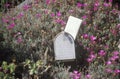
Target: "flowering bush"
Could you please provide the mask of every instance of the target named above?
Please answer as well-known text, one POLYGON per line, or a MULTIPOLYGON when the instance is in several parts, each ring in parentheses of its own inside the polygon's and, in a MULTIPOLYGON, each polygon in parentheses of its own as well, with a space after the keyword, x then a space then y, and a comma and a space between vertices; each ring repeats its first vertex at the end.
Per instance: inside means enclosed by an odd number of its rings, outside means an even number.
MULTIPOLYGON (((50 62, 54 62, 53 51, 53 46, 52 42, 55 35, 64 29, 67 21, 67 19, 70 15, 74 16, 83 20, 83 22, 80 30, 77 37, 76 41, 86 49, 87 51, 88 58, 85 60, 90 64, 84 72, 82 69, 78 69, 78 71, 74 71, 72 75, 68 76, 69 72, 68 71, 66 77, 55 75, 60 79, 66 79, 71 77, 71 79, 114 79, 119 79, 120 69, 120 60, 119 55, 120 57, 120 52, 118 48, 119 43, 120 31, 119 15, 120 11, 118 10, 118 6, 112 6, 112 0, 110 0, 107 2, 104 0, 75 0, 77 1, 71 0, 72 1, 64 0, 48 0, 42 1, 38 0, 34 0, 32 4, 28 5, 27 4, 22 7, 22 9, 15 8, 2 15, 2 20, 3 24, 0 28, 2 29, 2 32, 4 40, 2 43, 3 47, 9 45, 15 52, 13 56, 10 58, 14 58, 17 64, 23 62, 27 59, 29 59, 32 61, 42 60, 45 64, 45 66, 49 64, 53 66, 50 62)), ((55 72, 54 67, 53 68, 50 72, 55 72)), ((61 71, 56 71, 57 74, 61 71)), ((53 76, 55 74, 48 74, 53 76)), ((74 25, 73 28, 75 28, 74 25)), ((83 52, 78 52, 81 53, 83 52)), ((35 69, 37 68, 36 66, 35 69)))

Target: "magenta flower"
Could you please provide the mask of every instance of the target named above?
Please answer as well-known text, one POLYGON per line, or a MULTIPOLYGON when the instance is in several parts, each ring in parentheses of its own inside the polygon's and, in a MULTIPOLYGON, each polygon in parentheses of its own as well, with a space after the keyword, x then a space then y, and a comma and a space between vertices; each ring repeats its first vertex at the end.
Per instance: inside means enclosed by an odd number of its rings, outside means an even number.
POLYGON ((49 13, 48 9, 46 9, 44 10, 45 14, 48 14, 49 13))
POLYGON ((113 54, 113 55, 110 59, 110 60, 115 61, 117 59, 119 59, 119 52, 118 51, 114 51, 113 54))
POLYGON ((88 63, 92 62, 93 59, 91 58, 87 58, 87 62, 90 62, 88 63))
POLYGON ((87 74, 86 77, 87 78, 89 79, 91 76, 90 74, 87 74))
POLYGON ((81 75, 78 71, 74 71, 70 76, 72 79, 79 79, 81 75))
POLYGON ((112 2, 114 0, 109 0, 109 2, 112 2))
POLYGON ((120 74, 120 69, 117 69, 113 71, 117 74, 120 74))
POLYGON ((84 5, 78 2, 77 5, 78 8, 82 7, 84 5))
POLYGON ((37 18, 41 17, 41 14, 39 13, 37 14, 36 15, 37 18))
POLYGON ((88 60, 86 61, 91 62, 96 58, 96 55, 92 53, 88 56, 90 57, 86 59, 88 60))
POLYGON ((84 8, 85 7, 89 5, 86 3, 83 4, 84 8))
POLYGON ((90 35, 90 40, 93 41, 95 41, 97 38, 96 37, 92 35, 91 37, 90 35))
POLYGON ((82 35, 84 39, 88 39, 89 38, 88 34, 84 34, 82 35))
POLYGON ((119 52, 117 51, 115 51, 113 52, 114 56, 119 55, 119 52))
POLYGON ((113 70, 108 68, 109 69, 104 70, 108 73, 112 73, 113 71, 113 70))
POLYGON ((23 41, 21 36, 20 35, 17 39, 17 43, 21 43, 23 41))
POLYGON ((59 18, 62 14, 60 12, 57 12, 56 14, 59 18))
POLYGON ((91 54, 90 57, 91 59, 95 59, 97 57, 93 54, 91 54))
POLYGON ((94 11, 98 10, 98 6, 101 5, 97 2, 95 2, 94 7, 94 11))
POLYGON ((29 9, 30 7, 30 5, 26 4, 23 6, 23 10, 25 10, 25 11, 29 9))
POLYGON ((12 23, 8 26, 8 29, 11 29, 15 27, 15 23, 14 22, 12 23))
POLYGON ((98 53, 100 56, 104 56, 106 53, 104 50, 100 50, 98 53))
POLYGON ((105 2, 103 5, 106 7, 109 7, 109 4, 105 2))
POLYGON ((53 3, 57 1, 55 0, 47 0, 44 2, 48 5, 51 3, 53 3))
POLYGON ((75 11, 73 10, 69 10, 69 13, 73 13, 75 11))
POLYGON ((93 5, 96 7, 98 7, 100 5, 99 2, 97 2, 93 5))
POLYGON ((62 19, 58 18, 54 21, 57 23, 61 23, 61 20, 62 19))
POLYGON ((53 17, 56 15, 53 13, 51 13, 50 16, 53 17))
POLYGON ((24 16, 24 13, 22 12, 16 16, 18 17, 16 18, 20 18, 24 16))
POLYGON ((2 18, 2 22, 7 23, 9 22, 9 20, 5 18, 2 18))
POLYGON ((6 2, 5 7, 9 7, 10 5, 11 4, 7 3, 6 2))
POLYGON ((46 0, 46 2, 45 2, 48 6, 50 4, 50 0, 46 0))
POLYGON ((87 23, 84 19, 83 24, 84 25, 88 24, 87 23))
POLYGON ((86 19, 87 17, 85 14, 83 17, 82 15, 82 19, 86 19))
POLYGON ((111 33, 116 36, 117 34, 117 32, 114 28, 113 30, 112 28, 111 33))
POLYGON ((109 59, 113 61, 114 61, 120 57, 118 56, 113 56, 109 59))
POLYGON ((120 24, 117 24, 117 28, 120 28, 120 24))
POLYGON ((111 65, 112 63, 110 60, 106 62, 107 65, 111 65))
POLYGON ((16 17, 12 17, 12 20, 16 20, 16 17))
POLYGON ((65 25, 67 23, 65 21, 61 20, 60 24, 61 22, 61 25, 65 25))

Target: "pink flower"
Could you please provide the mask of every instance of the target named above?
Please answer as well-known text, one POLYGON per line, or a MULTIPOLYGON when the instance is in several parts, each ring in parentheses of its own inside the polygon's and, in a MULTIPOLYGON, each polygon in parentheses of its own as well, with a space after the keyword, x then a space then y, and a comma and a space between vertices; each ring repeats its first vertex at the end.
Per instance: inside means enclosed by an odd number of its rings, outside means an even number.
POLYGON ((103 5, 106 7, 109 7, 109 4, 105 2, 103 5))
POLYGON ((120 28, 120 22, 117 26, 117 28, 120 28))
POLYGON ((82 15, 82 19, 86 19, 87 17, 85 14, 83 17, 82 15))
POLYGON ((11 29, 15 27, 15 23, 14 22, 12 23, 8 26, 8 29, 11 29))
POLYGON ((87 23, 84 19, 83 24, 84 25, 88 24, 87 23))
POLYGON ((111 69, 106 69, 105 71, 108 73, 112 73, 114 71, 111 69))
POLYGON ((26 4, 23 6, 23 10, 25 10, 25 11, 29 9, 30 7, 30 5, 26 4))
POLYGON ((119 52, 117 51, 115 51, 113 52, 114 56, 119 55, 119 52))
POLYGON ((69 76, 74 79, 79 79, 81 75, 78 71, 75 71, 69 76))
POLYGON ((78 2, 77 5, 78 8, 82 7, 84 5, 78 2))
POLYGON ((37 18, 41 17, 41 14, 39 13, 37 14, 36 15, 37 18))
POLYGON ((46 14, 50 13, 48 11, 48 9, 45 9, 44 13, 45 11, 45 15, 46 14))
POLYGON ((10 5, 11 4, 7 3, 6 2, 5 7, 9 7, 10 5))
POLYGON ((109 2, 112 2, 114 0, 109 0, 109 2))
POLYGON ((118 56, 113 56, 109 59, 113 61, 114 61, 120 57, 118 56))
POLYGON ((57 1, 55 0, 47 0, 44 2, 48 5, 51 3, 53 3, 57 1))
POLYGON ((24 13, 22 12, 19 14, 18 14, 17 18, 20 18, 24 16, 24 13))
POLYGON ((82 5, 85 7, 89 5, 86 3, 82 5))
POLYGON ((73 13, 75 11, 73 10, 69 10, 69 13, 73 13))
POLYGON ((50 16, 53 17, 56 15, 53 13, 51 13, 50 16))
POLYGON ((46 0, 46 4, 49 5, 50 4, 50 0, 46 0))
POLYGON ((101 56, 103 56, 107 53, 103 50, 100 50, 98 54, 101 56))
POLYGON ((67 23, 65 21, 61 20, 61 25, 65 25, 67 23))
POLYGON ((90 57, 91 59, 95 59, 97 57, 93 54, 91 54, 90 57))
POLYGON ((96 37, 92 35, 91 37, 90 35, 90 40, 93 41, 95 41, 97 38, 96 37))
POLYGON ((88 34, 84 34, 82 35, 84 39, 88 39, 89 38, 88 34))
POLYGON ((61 16, 61 13, 59 12, 58 11, 56 15, 59 17, 61 16))
POLYGON ((111 33, 116 36, 117 34, 117 32, 114 28, 113 30, 112 28, 111 33))
POLYGON ((111 65, 113 63, 111 61, 107 61, 106 63, 107 65, 111 65))
POLYGON ((118 69, 114 70, 115 73, 118 74, 120 73, 120 69, 118 69))
POLYGON ((55 22, 60 23, 61 21, 60 17, 59 19, 58 17, 55 21, 55 22))
POLYGON ((96 55, 92 53, 88 56, 90 57, 86 59, 88 60, 86 61, 91 62, 96 58, 96 55))
POLYGON ((23 41, 21 36, 20 35, 17 39, 17 43, 21 43, 23 41))
POLYGON ((94 5, 96 7, 98 7, 100 5, 97 1, 94 5))
POLYGON ((16 20, 16 18, 14 17, 12 17, 12 20, 16 20))
POLYGON ((98 10, 98 6, 100 5, 99 2, 95 2, 94 7, 94 11, 98 10))
POLYGON ((87 78, 89 79, 91 76, 90 74, 87 74, 86 77, 87 78))
POLYGON ((4 23, 8 23, 10 21, 8 19, 4 18, 2 18, 2 20, 4 23))
POLYGON ((93 59, 91 58, 87 58, 87 62, 90 62, 88 63, 92 62, 93 59))

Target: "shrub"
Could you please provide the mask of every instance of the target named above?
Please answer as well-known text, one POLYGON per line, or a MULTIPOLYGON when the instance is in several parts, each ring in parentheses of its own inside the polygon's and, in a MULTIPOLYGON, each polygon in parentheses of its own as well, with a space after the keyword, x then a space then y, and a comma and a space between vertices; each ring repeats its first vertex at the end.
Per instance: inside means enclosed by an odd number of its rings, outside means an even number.
MULTIPOLYGON (((5 40, 2 45, 10 45, 12 49, 14 49, 15 52, 14 57, 17 63, 23 62, 27 59, 31 59, 30 60, 35 62, 38 60, 42 60, 45 64, 46 65, 50 64, 54 67, 50 62, 54 62, 54 59, 53 54, 54 56, 53 46, 52 42, 55 35, 64 29, 67 21, 67 19, 70 15, 74 16, 83 20, 83 23, 80 30, 76 40, 81 45, 87 50, 88 58, 85 60, 88 61, 89 65, 88 69, 84 71, 81 69, 79 69, 77 75, 80 71, 81 75, 75 79, 83 78, 98 79, 98 78, 113 79, 113 78, 118 79, 118 78, 120 71, 120 63, 119 65, 120 59, 119 60, 120 53, 118 48, 119 42, 119 38, 120 34, 119 33, 120 29, 119 18, 119 13, 118 6, 113 7, 111 3, 112 0, 108 0, 110 1, 108 3, 103 0, 99 1, 100 0, 93 0, 85 1, 87 0, 81 1, 83 0, 77 1, 71 0, 71 2, 69 1, 63 0, 57 1, 59 0, 47 0, 44 2, 35 0, 37 1, 35 2, 30 5, 24 5, 22 9, 15 8, 10 10, 10 11, 5 14, 3 14, 2 20, 4 24, 0 28, 3 29, 3 36, 5 40)), ((63 72, 56 71, 56 72, 58 79, 59 79, 63 79, 63 75, 59 78, 59 75, 65 73, 63 72)), ((55 72, 54 68, 53 70, 49 72, 55 72)), ((67 75, 71 73, 67 72, 68 73, 67 75)), ((65 71, 64 69, 63 67, 63 71, 65 71)), ((78 52, 81 53, 83 52, 78 52)))

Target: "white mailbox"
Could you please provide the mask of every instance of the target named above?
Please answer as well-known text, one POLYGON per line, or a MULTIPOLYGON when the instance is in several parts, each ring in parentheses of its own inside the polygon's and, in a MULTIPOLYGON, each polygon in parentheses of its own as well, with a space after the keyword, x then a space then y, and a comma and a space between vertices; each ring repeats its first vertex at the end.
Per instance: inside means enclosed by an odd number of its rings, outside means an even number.
POLYGON ((70 16, 68 20, 67 24, 64 31, 60 33, 55 37, 54 42, 54 48, 55 56, 55 60, 72 60, 76 59, 75 50, 75 46, 74 41, 76 38, 76 36, 80 27, 80 25, 82 21, 82 20, 79 19, 72 16, 70 16))
POLYGON ((55 56, 55 60, 66 60, 75 59, 75 48, 74 41, 73 37, 69 34, 64 32, 62 32, 58 34, 54 40, 54 48, 55 56))

